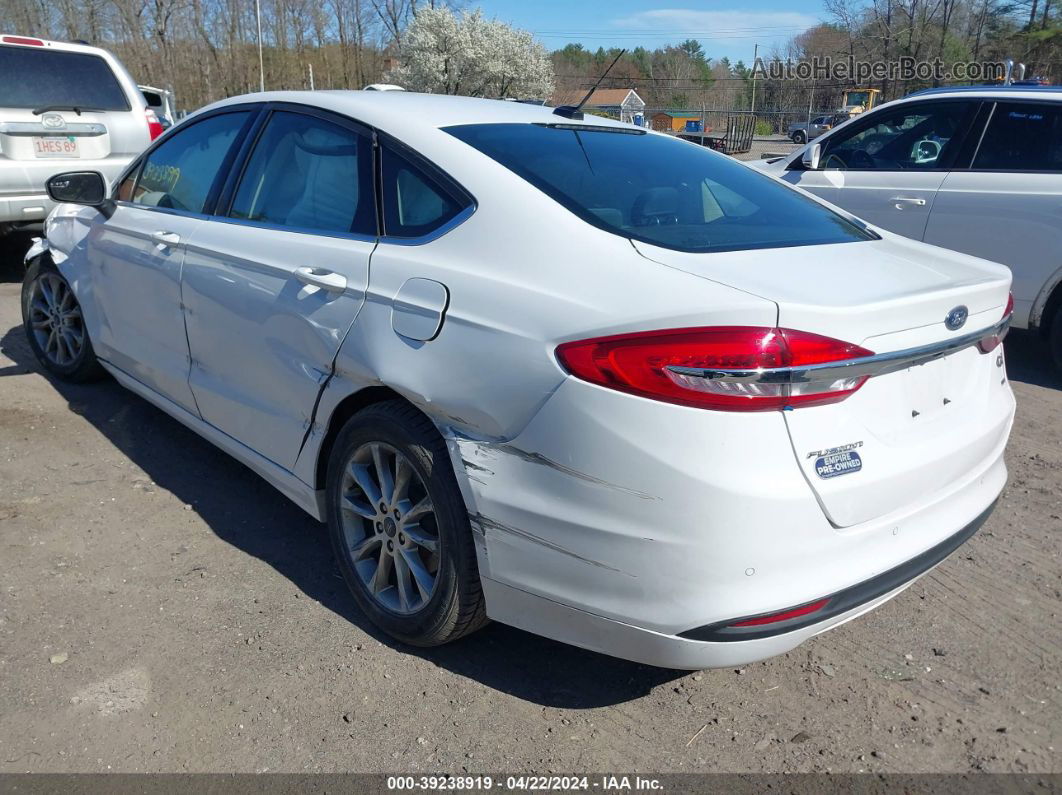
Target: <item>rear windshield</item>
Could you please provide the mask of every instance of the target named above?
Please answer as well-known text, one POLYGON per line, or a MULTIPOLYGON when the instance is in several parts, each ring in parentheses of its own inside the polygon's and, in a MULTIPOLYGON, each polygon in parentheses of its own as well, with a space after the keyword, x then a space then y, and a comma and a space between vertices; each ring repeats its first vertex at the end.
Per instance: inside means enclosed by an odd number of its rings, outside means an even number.
POLYGON ((502 164, 591 224, 618 235, 681 251, 705 252, 863 241, 877 238, 873 234, 792 189, 727 157, 676 139, 615 127, 505 123, 448 127, 446 131, 502 164))
POLYGON ((0 75, 6 76, 0 82, 0 107, 35 109, 51 106, 89 108, 103 110, 130 110, 129 102, 109 65, 104 59, 91 54, 57 51, 42 48, 0 46, 0 75))

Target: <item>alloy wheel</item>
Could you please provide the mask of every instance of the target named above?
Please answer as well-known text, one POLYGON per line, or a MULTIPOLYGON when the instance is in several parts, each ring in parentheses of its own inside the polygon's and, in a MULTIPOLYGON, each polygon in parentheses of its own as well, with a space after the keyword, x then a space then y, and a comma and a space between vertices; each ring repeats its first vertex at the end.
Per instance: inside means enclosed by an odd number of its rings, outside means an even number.
POLYGON ((74 364, 81 355, 85 344, 85 332, 81 309, 70 287, 57 273, 44 272, 33 282, 29 305, 29 325, 39 347, 49 362, 60 367, 68 367, 74 364))
POLYGON ((394 613, 406 615, 416 612, 425 606, 435 591, 439 568, 441 541, 434 507, 423 480, 403 453, 382 442, 370 442, 357 447, 344 468, 340 491, 340 515, 344 541, 351 564, 369 595, 382 607, 394 613))

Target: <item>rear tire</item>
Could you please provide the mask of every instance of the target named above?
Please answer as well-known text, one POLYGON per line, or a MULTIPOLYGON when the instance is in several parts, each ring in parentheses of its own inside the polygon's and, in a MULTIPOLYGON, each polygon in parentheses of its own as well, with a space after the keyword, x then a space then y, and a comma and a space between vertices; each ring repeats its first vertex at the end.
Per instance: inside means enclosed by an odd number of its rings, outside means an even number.
POLYGON ((801 145, 807 142, 806 134, 802 131, 797 131, 793 132, 792 138, 793 142, 798 145, 801 145))
POLYGON ((1057 370, 1062 371, 1062 304, 1055 311, 1054 316, 1051 321, 1050 332, 1048 336, 1048 341, 1053 362, 1057 370))
POLYGON ((444 442, 428 418, 408 404, 397 400, 372 405, 354 415, 341 430, 329 459, 326 494, 329 532, 339 568, 357 603, 372 622, 389 635, 415 646, 437 646, 467 635, 487 623, 483 596, 467 509, 455 479, 444 442))
POLYGON ((28 267, 23 280, 21 295, 23 326, 30 347, 38 361, 47 371, 66 382, 79 383, 101 379, 106 374, 95 355, 85 324, 81 307, 70 285, 46 255, 36 258, 28 267))

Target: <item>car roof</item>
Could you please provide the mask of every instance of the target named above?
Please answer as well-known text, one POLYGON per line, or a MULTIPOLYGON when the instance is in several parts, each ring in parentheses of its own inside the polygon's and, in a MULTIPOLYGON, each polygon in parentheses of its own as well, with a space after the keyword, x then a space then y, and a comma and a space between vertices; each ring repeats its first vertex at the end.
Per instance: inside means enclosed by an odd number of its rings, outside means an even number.
POLYGON ((330 110, 383 129, 436 128, 468 124, 507 123, 573 124, 643 129, 621 122, 588 114, 580 121, 553 114, 553 108, 511 101, 399 91, 326 90, 322 91, 280 91, 253 93, 230 98, 210 105, 199 112, 203 112, 230 105, 257 102, 287 102, 330 110))
MULTIPOLYGON (((906 99, 931 95, 944 96, 952 94, 962 96, 973 94, 987 97, 1010 98, 1017 94, 1055 94, 1062 100, 1062 86, 983 86, 958 86, 929 88, 914 92, 904 97, 906 99)), ((1048 97, 1052 99, 1057 97, 1048 97)))

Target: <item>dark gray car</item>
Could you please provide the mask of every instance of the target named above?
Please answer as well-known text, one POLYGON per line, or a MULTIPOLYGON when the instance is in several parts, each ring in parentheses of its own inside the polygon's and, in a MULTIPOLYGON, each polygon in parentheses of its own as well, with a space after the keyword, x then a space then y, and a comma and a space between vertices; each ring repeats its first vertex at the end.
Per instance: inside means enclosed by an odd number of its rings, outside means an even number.
POLYGON ((787 133, 788 137, 796 144, 805 144, 809 139, 814 138, 831 129, 833 117, 828 115, 814 118, 810 123, 806 122, 801 122, 790 124, 787 133))

